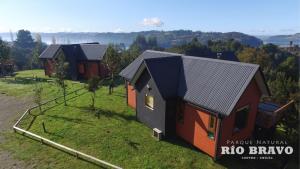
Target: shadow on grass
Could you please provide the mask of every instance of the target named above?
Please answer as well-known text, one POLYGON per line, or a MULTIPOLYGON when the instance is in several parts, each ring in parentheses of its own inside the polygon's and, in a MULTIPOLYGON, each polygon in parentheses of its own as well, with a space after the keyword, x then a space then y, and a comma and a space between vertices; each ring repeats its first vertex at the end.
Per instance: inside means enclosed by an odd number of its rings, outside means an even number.
POLYGON ((136 117, 133 115, 126 114, 126 112, 125 111, 121 112, 117 112, 109 110, 105 110, 100 108, 95 108, 95 110, 93 109, 89 106, 79 106, 71 105, 67 105, 67 106, 79 109, 82 111, 95 114, 95 116, 99 117, 100 118, 102 116, 109 118, 122 119, 120 120, 129 121, 136 120, 136 117))
POLYGON ((134 149, 137 150, 140 148, 138 147, 140 144, 136 142, 130 140, 126 138, 124 139, 127 144, 134 149))
POLYGON ((60 135, 53 132, 51 132, 47 131, 47 128, 45 133, 56 137, 63 138, 64 138, 64 137, 60 135))
MULTIPOLYGON (((118 86, 124 84, 125 84, 125 83, 122 77, 118 76, 117 75, 114 79, 114 86, 118 86)), ((111 81, 109 77, 108 78, 104 80, 101 84, 103 86, 109 86, 111 83, 111 81)))
POLYGON ((111 94, 114 96, 116 96, 120 97, 125 98, 126 96, 124 93, 115 91, 111 94))
POLYGON ((185 141, 177 136, 170 136, 168 137, 163 139, 163 141, 167 142, 171 144, 175 145, 189 149, 193 151, 199 152, 203 153, 201 151, 196 148, 191 144, 185 141))
POLYGON ((108 118, 115 118, 127 121, 131 121, 136 120, 136 117, 133 115, 126 114, 125 111, 121 112, 117 112, 109 110, 104 110, 100 108, 96 108, 96 112, 98 112, 101 118, 101 116, 104 116, 108 118))
POLYGON ((5 82, 11 84, 35 84, 37 82, 46 82, 51 79, 47 78, 43 78, 27 77, 14 77, 16 78, 4 79, 2 80, 5 82))
POLYGON ((73 123, 82 124, 92 125, 91 123, 87 122, 84 120, 77 118, 72 118, 66 117, 55 115, 45 115, 48 117, 53 118, 57 120, 61 120, 73 123))
POLYGON ((27 128, 25 129, 28 131, 29 131, 37 117, 38 117, 38 115, 28 114, 31 115, 33 118, 30 122, 27 128))

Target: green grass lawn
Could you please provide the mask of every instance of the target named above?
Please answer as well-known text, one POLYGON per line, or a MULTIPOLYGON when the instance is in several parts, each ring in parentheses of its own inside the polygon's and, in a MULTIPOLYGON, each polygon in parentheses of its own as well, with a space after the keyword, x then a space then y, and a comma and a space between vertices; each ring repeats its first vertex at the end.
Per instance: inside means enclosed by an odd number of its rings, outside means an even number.
MULTIPOLYGON (((7 78, 1 78, 0 81, 0 93, 18 97, 31 96, 33 95, 33 91, 34 85, 36 82, 36 78, 43 84, 44 90, 43 100, 48 100, 46 99, 52 98, 58 95, 61 95, 61 92, 55 83, 53 79, 45 76, 43 70, 28 70, 24 71, 16 72, 16 76, 7 78)), ((79 88, 83 86, 77 82, 71 81, 68 80, 67 83, 68 87, 68 91, 73 90, 76 88, 79 88)))
MULTIPOLYGON (((27 116, 20 124, 21 127, 39 135, 80 151, 124 168, 193 168, 213 169, 224 168, 247 168, 251 166, 255 168, 255 164, 250 161, 223 160, 221 164, 215 162, 208 156, 194 148, 180 139, 168 139, 161 141, 157 141, 151 136, 152 130, 141 123, 135 121, 135 111, 126 106, 125 87, 121 85, 115 88, 115 92, 109 96, 107 87, 102 87, 97 91, 96 104, 97 109, 100 113, 100 117, 95 116, 95 113, 89 109, 91 101, 90 98, 90 93, 87 92, 76 98, 69 101, 67 107, 62 104, 47 110, 47 106, 43 107, 45 111, 43 115, 39 115, 38 110, 33 111, 31 116, 27 116), (47 132, 45 133, 42 128, 43 121, 45 124, 47 132)), ((34 161, 36 168, 72 168, 76 169, 89 168, 99 168, 99 167, 85 161, 79 160, 74 157, 53 148, 49 147, 31 139, 12 132, 6 132, 5 135, 7 139, 5 144, 0 145, 0 149, 9 150, 17 158, 26 161, 34 161)), ((32 88, 32 83, 15 84, 2 79, 0 82, 0 91, 5 87, 9 88, 4 92, 17 96, 30 96, 32 88), (13 90, 17 86, 18 90, 13 90)), ((44 97, 48 99, 60 93, 58 87, 51 82, 46 81, 42 82, 46 87, 44 97)), ((36 71, 24 71, 17 74, 18 77, 32 77, 32 73, 36 73, 36 75, 43 79, 47 79, 43 74, 41 70, 36 71)), ((69 91, 82 87, 84 85, 69 81, 69 91)))

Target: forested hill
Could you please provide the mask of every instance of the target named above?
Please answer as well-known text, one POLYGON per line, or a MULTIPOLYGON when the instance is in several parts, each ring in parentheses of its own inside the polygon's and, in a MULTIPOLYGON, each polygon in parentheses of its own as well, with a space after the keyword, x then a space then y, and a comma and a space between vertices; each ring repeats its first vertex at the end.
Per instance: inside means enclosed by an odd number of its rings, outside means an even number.
MULTIPOLYGON (((55 37, 57 43, 71 43, 94 42, 98 42, 106 44, 109 43, 123 43, 127 46, 130 46, 138 34, 143 35, 147 37, 152 36, 157 37, 157 41, 159 46, 164 48, 173 46, 174 45, 180 45, 191 41, 196 36, 201 43, 207 43, 208 40, 225 40, 234 39, 240 42, 245 45, 250 45, 248 46, 256 47, 264 43, 259 39, 253 36, 237 32, 219 33, 221 32, 207 32, 184 30, 177 30, 175 31, 148 31, 125 33, 79 33, 81 32, 75 33, 68 33, 64 32, 60 33, 40 33, 43 41, 47 43, 51 43, 53 37, 55 37)), ((2 39, 10 41, 12 37, 8 34, 10 33, 2 34, 0 32, 0 36, 2 36, 2 39)))
POLYGON ((293 44, 296 45, 300 45, 300 33, 295 33, 297 34, 287 35, 283 35, 267 36, 263 36, 257 37, 263 40, 265 44, 266 43, 272 43, 279 46, 288 46, 290 43, 290 41, 293 41, 293 44))

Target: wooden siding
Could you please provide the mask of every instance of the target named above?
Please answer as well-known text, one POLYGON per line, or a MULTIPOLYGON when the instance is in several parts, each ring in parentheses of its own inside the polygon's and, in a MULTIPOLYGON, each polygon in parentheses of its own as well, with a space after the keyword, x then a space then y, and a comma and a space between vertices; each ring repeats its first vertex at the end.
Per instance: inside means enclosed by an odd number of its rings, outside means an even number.
POLYGON ((131 86, 127 81, 127 104, 131 107, 135 109, 136 107, 136 92, 133 86, 131 86))
POLYGON ((186 103, 182 103, 183 122, 176 121, 176 131, 177 135, 212 157, 216 156, 215 155, 215 146, 216 142, 215 139, 217 136, 217 131, 215 134, 215 138, 213 139, 208 137, 207 131, 209 123, 209 118, 211 114, 211 113, 200 110, 195 107, 191 105, 186 103))
MULTIPOLYGON (((221 134, 220 139, 219 146, 223 145, 228 146, 226 143, 227 140, 233 140, 231 141, 240 140, 244 140, 250 138, 253 132, 255 125, 256 116, 258 111, 258 106, 261 95, 261 93, 254 79, 251 82, 242 95, 235 107, 233 112, 222 120, 221 134), (241 131, 234 131, 235 119, 236 114, 236 110, 242 107, 246 106, 247 105, 251 106, 250 107, 250 111, 248 115, 247 123, 245 128, 240 130, 241 131)), ((221 149, 219 148, 218 152, 220 153, 221 149)))
POLYGON ((44 62, 45 75, 50 76, 54 73, 54 64, 52 59, 46 59, 44 62))

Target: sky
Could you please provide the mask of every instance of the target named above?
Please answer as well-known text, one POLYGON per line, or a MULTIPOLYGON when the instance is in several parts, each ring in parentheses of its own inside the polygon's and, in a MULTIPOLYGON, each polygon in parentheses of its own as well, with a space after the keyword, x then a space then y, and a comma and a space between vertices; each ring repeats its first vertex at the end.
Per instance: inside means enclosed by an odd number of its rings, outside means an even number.
POLYGON ((14 32, 20 29, 26 29, 32 32, 125 32, 155 30, 171 30, 186 29, 195 31, 212 32, 227 32, 236 31, 254 35, 266 35, 289 34, 300 32, 300 0, 180 0, 82 0, 0 0, 0 32, 14 32))

